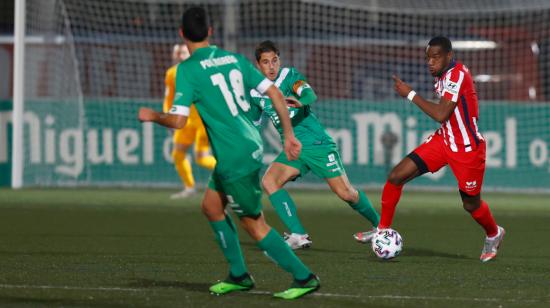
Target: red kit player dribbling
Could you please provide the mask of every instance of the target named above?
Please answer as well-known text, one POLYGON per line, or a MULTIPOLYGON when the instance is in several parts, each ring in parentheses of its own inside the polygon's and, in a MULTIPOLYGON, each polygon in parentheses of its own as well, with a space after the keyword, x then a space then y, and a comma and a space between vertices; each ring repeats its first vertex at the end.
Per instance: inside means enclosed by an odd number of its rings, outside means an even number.
POLYGON ((464 209, 469 212, 474 220, 484 228, 486 237, 480 260, 486 262, 496 257, 497 251, 505 233, 505 229, 497 225, 486 202, 482 200, 480 194, 485 170, 486 148, 485 142, 478 130, 478 102, 473 80, 467 67, 453 59, 452 43, 445 37, 434 37, 430 41, 426 50, 426 58, 430 72, 435 78, 435 90, 440 100, 438 104, 427 101, 411 89, 409 85, 394 76, 396 93, 407 98, 433 119, 441 123, 441 127, 437 131, 393 168, 389 175, 382 194, 382 213, 378 229, 390 228, 396 207, 401 195, 403 184, 427 172, 435 172, 448 164, 457 180, 464 209))

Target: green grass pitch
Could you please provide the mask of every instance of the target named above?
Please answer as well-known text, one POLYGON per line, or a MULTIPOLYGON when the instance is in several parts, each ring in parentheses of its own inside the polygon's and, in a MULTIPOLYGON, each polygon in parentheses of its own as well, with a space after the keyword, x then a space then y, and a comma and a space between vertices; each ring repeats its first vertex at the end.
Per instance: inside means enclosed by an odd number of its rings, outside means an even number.
MULTIPOLYGON (((252 240, 240 229, 240 236, 246 259, 257 284, 255 291, 216 297, 208 293, 208 285, 226 276, 227 266, 199 209, 200 196, 182 201, 171 201, 167 190, 67 189, 13 191, 0 189, 0 306, 35 307, 51 306, 108 307, 285 307, 290 303, 271 298, 271 293, 285 289, 291 281, 291 276, 279 269, 257 249, 252 240)), ((478 259, 483 242, 483 230, 461 209, 458 193, 424 192, 405 191, 397 210, 394 225, 404 238, 404 249, 401 256, 391 261, 378 261, 368 246, 355 243, 350 235, 370 227, 345 204, 327 191, 290 191, 297 203, 300 215, 314 242, 313 247, 297 253, 321 278, 322 286, 320 291, 290 304, 302 307, 550 307, 550 195, 484 194, 498 223, 506 228, 507 234, 497 260, 483 265, 478 259)), ((268 222, 282 232, 283 228, 268 202, 263 200, 268 222)), ((379 205, 379 191, 367 193, 374 204, 379 205)))

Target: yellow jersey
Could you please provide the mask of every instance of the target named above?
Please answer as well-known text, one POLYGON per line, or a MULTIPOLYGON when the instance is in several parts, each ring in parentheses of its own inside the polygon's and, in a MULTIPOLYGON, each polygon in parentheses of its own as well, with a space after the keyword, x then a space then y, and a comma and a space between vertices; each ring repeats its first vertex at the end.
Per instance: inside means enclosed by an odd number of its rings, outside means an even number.
MULTIPOLYGON (((163 106, 163 112, 166 113, 171 109, 174 100, 175 92, 175 81, 177 68, 177 64, 171 67, 166 71, 165 78, 165 92, 163 106)), ((199 121, 200 117, 193 103, 190 109, 190 113, 188 119, 188 123, 193 122, 199 121)))

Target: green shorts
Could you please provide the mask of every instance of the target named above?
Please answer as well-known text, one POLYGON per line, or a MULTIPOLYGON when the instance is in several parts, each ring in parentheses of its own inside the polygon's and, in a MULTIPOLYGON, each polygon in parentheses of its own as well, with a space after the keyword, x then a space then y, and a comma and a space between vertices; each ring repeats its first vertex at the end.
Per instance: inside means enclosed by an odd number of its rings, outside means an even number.
POLYGON ((345 173, 344 167, 337 149, 335 146, 321 146, 317 147, 303 149, 298 159, 293 161, 288 160, 285 153, 281 152, 274 161, 298 169, 300 173, 300 176, 307 174, 310 170, 317 176, 324 179, 337 177, 345 173))
POLYGON ((223 181, 215 172, 209 177, 208 188, 226 195, 229 205, 237 216, 242 217, 259 217, 262 210, 262 206, 261 202, 262 192, 260 185, 260 168, 247 175, 237 179, 229 181, 223 181))

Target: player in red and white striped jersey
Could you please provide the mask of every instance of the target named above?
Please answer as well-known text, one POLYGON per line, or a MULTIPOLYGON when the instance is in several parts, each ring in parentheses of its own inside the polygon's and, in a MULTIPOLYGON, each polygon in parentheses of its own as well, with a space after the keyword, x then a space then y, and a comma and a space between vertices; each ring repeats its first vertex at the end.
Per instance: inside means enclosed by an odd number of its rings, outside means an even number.
POLYGON ((382 214, 378 229, 390 228, 396 205, 400 198, 403 184, 427 172, 435 172, 448 164, 457 179, 464 209, 484 228, 486 235, 485 244, 480 258, 483 263, 494 258, 505 233, 504 229, 497 225, 486 202, 482 200, 480 194, 485 170, 486 148, 484 139, 477 129, 479 116, 477 95, 472 77, 467 67, 453 59, 452 43, 445 37, 434 37, 430 41, 426 50, 426 58, 430 73, 435 77, 435 90, 440 99, 438 103, 429 102, 413 91, 409 85, 394 76, 396 93, 407 98, 433 119, 441 123, 441 127, 421 145, 401 161, 390 173, 382 193, 382 214))

